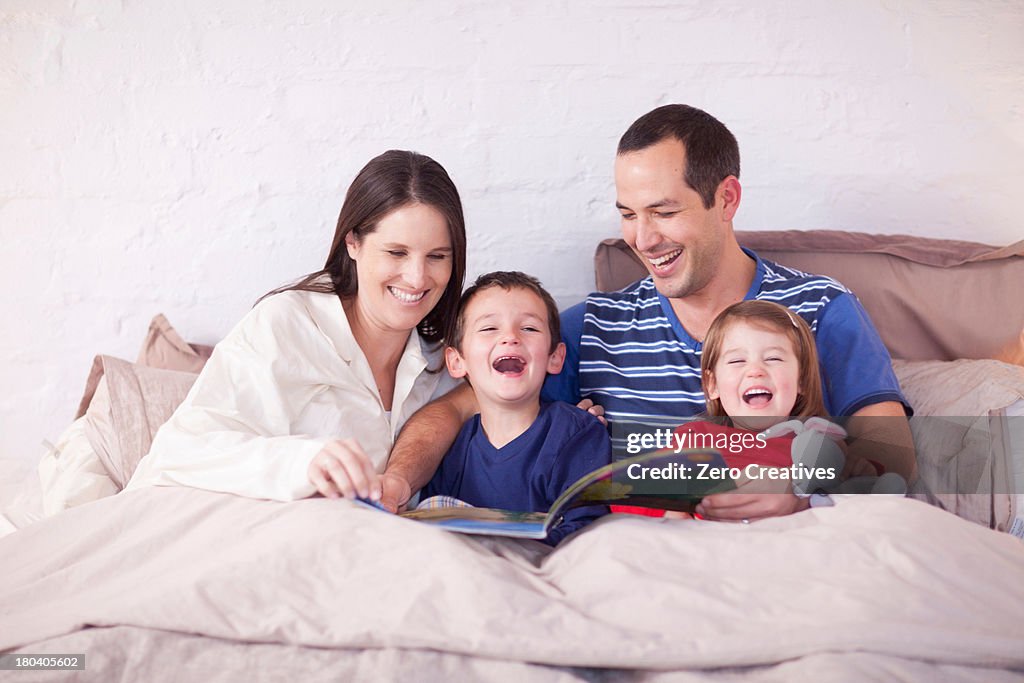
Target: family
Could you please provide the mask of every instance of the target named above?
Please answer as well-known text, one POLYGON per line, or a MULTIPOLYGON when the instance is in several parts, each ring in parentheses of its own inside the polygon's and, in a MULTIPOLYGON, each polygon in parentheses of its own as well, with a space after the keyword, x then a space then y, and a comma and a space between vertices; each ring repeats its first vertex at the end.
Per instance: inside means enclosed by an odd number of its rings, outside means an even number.
MULTIPOLYGON (((158 434, 127 488, 155 485, 188 486, 258 498, 293 500, 315 495, 376 500, 392 511, 406 506, 417 491, 452 496, 474 505, 543 512, 573 480, 612 458, 606 421, 653 416, 720 416, 730 429, 760 431, 791 418, 842 416, 849 437, 845 475, 892 472, 912 480, 916 467, 906 416, 910 410, 892 370, 890 356, 857 298, 837 281, 779 266, 738 245, 732 226, 741 198, 739 150, 735 138, 721 122, 699 109, 677 103, 656 108, 633 123, 619 141, 613 170, 623 238, 647 267, 649 276, 618 292, 596 294, 560 313, 538 280, 520 272, 484 274, 463 294, 466 255, 465 223, 459 193, 441 164, 415 152, 389 151, 369 161, 347 191, 325 267, 263 297, 219 345, 186 399, 158 434)), ((806 510, 813 501, 798 490, 765 490, 753 482, 733 493, 706 496, 697 509, 706 520, 744 522, 806 510)), ((552 545, 608 510, 587 507, 570 514, 548 539, 552 545)))

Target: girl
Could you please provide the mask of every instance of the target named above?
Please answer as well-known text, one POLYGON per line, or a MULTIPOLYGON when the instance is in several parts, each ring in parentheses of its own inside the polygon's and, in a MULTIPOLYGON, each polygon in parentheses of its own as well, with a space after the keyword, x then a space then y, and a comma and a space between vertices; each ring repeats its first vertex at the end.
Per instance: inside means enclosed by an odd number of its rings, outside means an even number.
MULTIPOLYGON (((706 400, 706 419, 681 425, 676 431, 704 435, 709 442, 734 444, 729 448, 719 448, 730 467, 743 468, 751 464, 785 468, 792 466, 792 444, 795 434, 810 428, 841 442, 846 431, 827 421, 814 338, 805 321, 785 307, 769 301, 747 300, 728 307, 712 323, 704 340, 701 359, 702 385, 706 400)), ((707 518, 747 522, 751 519, 795 512, 810 506, 806 498, 795 495, 787 486, 785 491, 718 494, 706 497, 696 509, 707 518), (765 500, 770 504, 770 514, 765 514, 765 500)), ((613 505, 612 511, 662 516, 664 511, 613 505)))

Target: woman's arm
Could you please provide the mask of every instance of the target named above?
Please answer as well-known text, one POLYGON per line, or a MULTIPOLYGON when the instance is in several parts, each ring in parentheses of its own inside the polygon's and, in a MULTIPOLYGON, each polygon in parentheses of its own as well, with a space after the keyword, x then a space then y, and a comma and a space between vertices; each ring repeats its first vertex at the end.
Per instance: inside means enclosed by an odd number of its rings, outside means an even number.
MULTIPOLYGON (((148 485, 179 485, 277 500, 294 500, 312 495, 316 490, 307 473, 309 462, 331 442, 359 432, 338 433, 336 426, 339 415, 365 429, 388 429, 385 415, 374 416, 364 408, 374 397, 358 380, 319 330, 303 300, 291 292, 267 298, 245 316, 217 348, 181 406, 155 436, 150 452, 141 462, 128 487, 133 488, 148 485), (297 431, 296 424, 303 415, 319 413, 321 418, 312 421, 320 432, 297 431)), ((379 464, 386 458, 388 438, 371 449, 379 464)))
POLYGON ((307 464, 329 439, 290 434, 290 416, 311 398, 304 387, 287 387, 271 368, 270 364, 251 349, 224 342, 214 353, 184 402, 157 432, 148 455, 140 463, 127 488, 151 485, 177 485, 231 493, 256 498, 293 500, 312 495, 315 489, 306 475, 307 464))

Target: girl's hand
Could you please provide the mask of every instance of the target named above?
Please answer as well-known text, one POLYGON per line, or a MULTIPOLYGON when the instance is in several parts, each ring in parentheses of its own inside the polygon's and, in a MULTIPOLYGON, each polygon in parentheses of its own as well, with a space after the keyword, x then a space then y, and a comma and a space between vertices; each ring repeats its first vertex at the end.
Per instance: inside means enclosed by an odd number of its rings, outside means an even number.
POLYGON ((370 459, 354 439, 345 439, 328 442, 312 460, 309 465, 307 475, 310 481, 323 496, 330 498, 368 498, 372 500, 380 500, 382 487, 380 479, 370 459))

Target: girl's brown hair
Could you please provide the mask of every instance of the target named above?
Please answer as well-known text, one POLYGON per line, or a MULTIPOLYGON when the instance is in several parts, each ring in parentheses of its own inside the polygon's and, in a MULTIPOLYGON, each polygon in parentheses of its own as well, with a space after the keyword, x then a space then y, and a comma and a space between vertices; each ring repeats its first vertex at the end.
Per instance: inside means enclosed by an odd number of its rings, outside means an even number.
POLYGON ((303 277, 296 283, 269 292, 260 299, 285 291, 294 290, 333 293, 344 299, 354 296, 357 290, 356 265, 348 254, 345 239, 350 232, 358 242, 375 230, 379 221, 391 212, 408 205, 421 204, 434 208, 446 218, 452 250, 452 268, 450 278, 440 300, 417 327, 420 337, 431 342, 438 342, 456 315, 464 280, 466 257, 465 221, 458 191, 444 168, 430 157, 410 151, 390 150, 374 158, 363 167, 349 187, 341 209, 331 247, 324 268, 303 277))
POLYGON ((721 355, 725 334, 732 324, 741 321, 759 327, 783 334, 789 338, 796 352, 799 366, 798 393, 792 412, 792 417, 807 418, 815 416, 828 417, 824 404, 818 357, 812 332, 805 321, 785 307, 769 301, 747 300, 731 305, 720 313, 712 323, 704 340, 701 359, 702 384, 707 406, 707 414, 712 417, 727 417, 720 400, 708 397, 708 377, 714 377, 714 369, 721 355))

